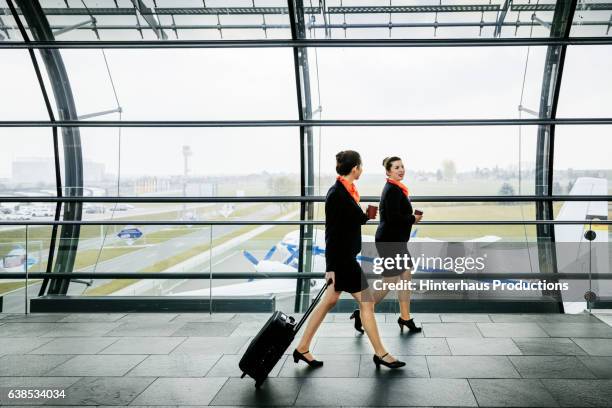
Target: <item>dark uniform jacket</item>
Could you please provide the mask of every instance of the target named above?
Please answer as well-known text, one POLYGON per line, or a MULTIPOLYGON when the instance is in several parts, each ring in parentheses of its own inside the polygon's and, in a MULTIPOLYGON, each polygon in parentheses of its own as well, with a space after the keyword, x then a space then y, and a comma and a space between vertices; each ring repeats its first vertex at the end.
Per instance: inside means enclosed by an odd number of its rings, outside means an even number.
POLYGON ((355 264, 355 257, 361 250, 361 226, 367 222, 368 218, 364 212, 351 196, 341 182, 337 180, 335 184, 328 191, 325 204, 325 235, 326 249, 325 253, 326 259, 327 271, 337 271, 339 266, 351 261, 355 264))
POLYGON ((380 223, 377 229, 375 237, 375 242, 406 242, 409 240, 412 226, 416 220, 413 214, 413 209, 410 201, 398 186, 391 183, 387 182, 383 190, 379 207, 380 219, 380 223))

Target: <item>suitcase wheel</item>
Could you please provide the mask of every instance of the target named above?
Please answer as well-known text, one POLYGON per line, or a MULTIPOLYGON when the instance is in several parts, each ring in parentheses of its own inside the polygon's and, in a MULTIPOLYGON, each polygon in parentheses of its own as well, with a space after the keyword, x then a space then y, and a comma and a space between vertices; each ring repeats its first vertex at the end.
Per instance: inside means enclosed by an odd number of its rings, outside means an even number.
POLYGON ((240 378, 243 378, 247 375, 245 374, 247 373, 243 372, 240 378))
POLYGON ((263 383, 264 383, 265 379, 264 377, 264 379, 260 379, 256 380, 255 384, 255 388, 260 388, 263 383))

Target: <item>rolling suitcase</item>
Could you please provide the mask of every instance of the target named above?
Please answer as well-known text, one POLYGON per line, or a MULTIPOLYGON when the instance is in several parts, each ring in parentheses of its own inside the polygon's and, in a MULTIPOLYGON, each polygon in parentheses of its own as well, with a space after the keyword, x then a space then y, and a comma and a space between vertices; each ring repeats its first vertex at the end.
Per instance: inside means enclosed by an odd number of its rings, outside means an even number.
POLYGON ((326 283, 313 301, 309 306, 303 317, 296 323, 295 319, 280 311, 275 311, 252 341, 240 361, 239 366, 243 373, 241 379, 247 374, 255 380, 255 386, 258 387, 264 382, 270 372, 283 355, 318 302, 331 282, 331 280, 326 283))

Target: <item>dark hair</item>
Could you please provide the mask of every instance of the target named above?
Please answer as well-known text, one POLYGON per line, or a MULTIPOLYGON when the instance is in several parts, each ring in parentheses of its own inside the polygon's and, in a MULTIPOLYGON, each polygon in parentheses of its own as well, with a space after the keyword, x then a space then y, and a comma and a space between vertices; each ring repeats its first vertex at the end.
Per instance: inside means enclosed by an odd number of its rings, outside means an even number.
POLYGON ((355 166, 359 166, 362 164, 360 156, 358 152, 350 150, 345 150, 347 151, 342 151, 336 154, 336 171, 338 174, 343 176, 348 175, 355 166))
POLYGON ((382 163, 386 171, 390 171, 393 162, 401 160, 402 159, 396 156, 392 156, 384 159, 382 163))

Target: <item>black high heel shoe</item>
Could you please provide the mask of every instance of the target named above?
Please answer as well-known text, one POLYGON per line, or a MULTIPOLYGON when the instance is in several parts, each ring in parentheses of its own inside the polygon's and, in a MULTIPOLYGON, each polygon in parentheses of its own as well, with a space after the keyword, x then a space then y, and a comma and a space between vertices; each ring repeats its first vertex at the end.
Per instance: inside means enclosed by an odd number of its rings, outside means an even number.
POLYGON ((360 315, 360 311, 361 310, 358 309, 354 310, 350 317, 351 320, 354 319, 354 329, 362 334, 364 334, 364 329, 363 329, 361 320, 360 315))
POLYGON ((422 327, 417 327, 414 322, 413 319, 405 320, 400 317, 398 319, 398 323, 400 327, 401 333, 403 333, 403 328, 404 326, 408 327, 410 333, 418 333, 422 331, 422 327))
POLYGON ((385 357, 390 353, 387 353, 381 357, 379 357, 375 354, 373 357, 373 361, 375 364, 377 369, 379 369, 381 364, 389 368, 394 369, 400 368, 406 365, 406 363, 398 360, 391 362, 384 361, 384 357, 385 357))
POLYGON ((300 353, 296 348, 293 353, 293 358, 295 363, 298 363, 299 359, 305 362, 312 368, 317 368, 323 366, 323 362, 315 359, 311 360, 306 359, 304 355, 309 353, 309 351, 303 352, 305 353, 300 353))

